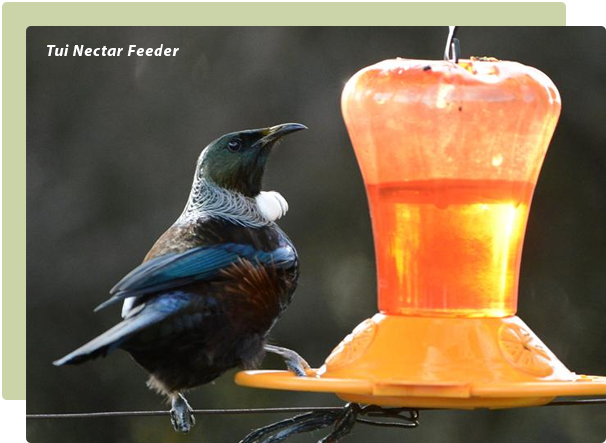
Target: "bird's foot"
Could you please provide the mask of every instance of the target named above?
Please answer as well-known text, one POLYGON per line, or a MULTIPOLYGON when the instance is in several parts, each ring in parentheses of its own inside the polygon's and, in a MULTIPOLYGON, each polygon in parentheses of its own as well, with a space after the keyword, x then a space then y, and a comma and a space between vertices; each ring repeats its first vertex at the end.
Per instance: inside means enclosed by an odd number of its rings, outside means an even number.
POLYGON ((282 357, 284 360, 288 370, 292 372, 299 377, 303 377, 307 376, 307 372, 312 369, 311 368, 304 358, 294 351, 286 348, 270 345, 265 345, 265 351, 276 354, 282 357))
POLYGON ((188 433, 195 424, 195 420, 192 409, 183 395, 180 394, 172 400, 172 407, 170 411, 171 422, 176 432, 188 433))

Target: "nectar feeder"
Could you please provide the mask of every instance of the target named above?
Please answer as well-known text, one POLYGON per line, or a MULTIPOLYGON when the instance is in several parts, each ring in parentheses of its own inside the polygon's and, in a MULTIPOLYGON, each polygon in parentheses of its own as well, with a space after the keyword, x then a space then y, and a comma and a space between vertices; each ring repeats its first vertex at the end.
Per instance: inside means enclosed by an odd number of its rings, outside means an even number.
MULTIPOLYGON (((560 95, 551 80, 536 68, 489 58, 462 60, 448 55, 444 61, 396 59, 384 61, 361 70, 347 82, 342 95, 343 114, 365 183, 373 228, 378 277, 378 304, 380 313, 360 324, 332 351, 321 368, 310 370, 308 377, 297 377, 286 371, 246 371, 238 373, 235 382, 245 386, 303 391, 332 392, 347 401, 385 406, 459 408, 499 408, 543 405, 558 396, 606 395, 606 377, 578 375, 568 370, 519 317, 515 316, 522 245, 531 200, 539 172, 560 113, 560 95)), ((459 48, 451 30, 447 53, 459 48)))

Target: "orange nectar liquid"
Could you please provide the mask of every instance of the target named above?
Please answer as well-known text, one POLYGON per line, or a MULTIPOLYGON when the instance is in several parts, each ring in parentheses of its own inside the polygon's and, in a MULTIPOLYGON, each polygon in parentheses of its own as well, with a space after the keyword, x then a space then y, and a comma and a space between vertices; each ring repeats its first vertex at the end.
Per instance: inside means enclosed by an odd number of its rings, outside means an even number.
POLYGON ((519 269, 523 241, 531 197, 535 186, 531 183, 494 180, 470 180, 442 179, 366 186, 371 209, 378 272, 379 310, 387 314, 447 316, 498 317, 512 315, 516 312, 519 269))

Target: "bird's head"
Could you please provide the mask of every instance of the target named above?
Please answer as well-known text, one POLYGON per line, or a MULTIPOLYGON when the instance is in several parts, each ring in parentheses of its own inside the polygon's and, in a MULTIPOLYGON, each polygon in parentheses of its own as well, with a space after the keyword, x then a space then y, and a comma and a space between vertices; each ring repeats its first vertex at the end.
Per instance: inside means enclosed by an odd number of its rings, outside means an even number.
POLYGON ((201 179, 209 181, 223 188, 238 192, 249 197, 254 197, 260 193, 266 163, 273 146, 284 136, 290 133, 308 128, 304 125, 296 123, 287 123, 266 128, 240 131, 226 134, 209 144, 202 152, 197 164, 196 179, 201 179))

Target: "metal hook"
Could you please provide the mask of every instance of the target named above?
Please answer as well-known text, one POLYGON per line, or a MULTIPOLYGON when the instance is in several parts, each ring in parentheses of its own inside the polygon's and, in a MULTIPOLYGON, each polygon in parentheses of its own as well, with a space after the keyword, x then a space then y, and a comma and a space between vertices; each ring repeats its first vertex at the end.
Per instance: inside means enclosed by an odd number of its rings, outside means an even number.
POLYGON ((460 43, 459 39, 455 38, 459 27, 457 26, 449 26, 449 32, 445 49, 444 58, 446 61, 450 61, 454 63, 458 63, 460 56, 460 43))
POLYGON ((243 439, 239 443, 279 443, 284 441, 295 434, 313 431, 328 427, 332 425, 334 429, 327 435, 317 443, 337 443, 351 433, 354 426, 357 423, 383 427, 414 428, 419 425, 419 410, 404 408, 385 408, 374 405, 361 406, 356 403, 348 403, 342 409, 316 410, 281 421, 255 430, 243 439), (379 421, 371 419, 378 417, 392 419, 392 421, 379 421), (366 415, 369 419, 361 418, 366 415))

